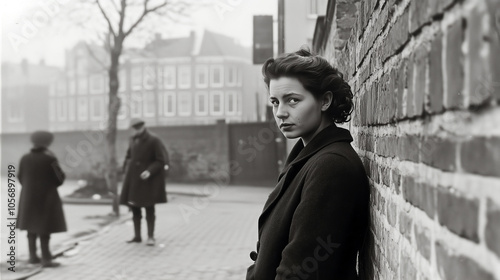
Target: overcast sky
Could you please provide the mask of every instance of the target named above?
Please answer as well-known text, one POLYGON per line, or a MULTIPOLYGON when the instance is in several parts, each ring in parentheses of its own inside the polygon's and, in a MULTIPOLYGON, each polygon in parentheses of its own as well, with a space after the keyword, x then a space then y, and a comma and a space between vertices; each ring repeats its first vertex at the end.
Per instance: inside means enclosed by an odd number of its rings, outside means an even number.
MULTIPOLYGON (((63 11, 74 3, 70 0, 18 0, 14 1, 0 0, 1 4, 0 10, 2 21, 1 36, 2 40, 1 49, 2 61, 17 62, 24 58, 33 63, 37 63, 43 58, 47 65, 64 66, 64 51, 83 38, 89 38, 88 31, 65 22, 63 11), (37 3, 51 3, 60 7, 60 11, 53 12, 46 6, 42 6, 37 3)), ((276 18, 277 8, 277 1, 269 0, 209 0, 211 4, 197 10, 185 24, 171 24, 159 23, 153 26, 155 30, 141 31, 133 37, 128 38, 126 42, 129 47, 140 47, 146 42, 150 40, 153 32, 160 32, 164 37, 168 36, 172 37, 187 36, 190 30, 204 28, 236 38, 244 45, 251 46, 252 38, 252 15, 272 15, 276 18)))

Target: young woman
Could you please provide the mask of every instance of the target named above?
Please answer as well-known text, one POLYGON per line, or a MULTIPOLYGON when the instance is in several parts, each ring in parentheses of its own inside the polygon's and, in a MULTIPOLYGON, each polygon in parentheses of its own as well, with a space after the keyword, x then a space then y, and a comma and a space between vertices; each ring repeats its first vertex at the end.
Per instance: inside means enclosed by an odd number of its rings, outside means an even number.
POLYGON ((53 134, 45 131, 37 131, 31 135, 31 140, 34 146, 29 153, 25 154, 22 158, 18 170, 18 179, 22 186, 18 215, 17 227, 28 232, 29 256, 29 263, 34 264, 41 263, 43 267, 56 267, 60 263, 53 262, 49 244, 51 233, 62 232, 67 231, 61 200, 56 188, 64 182, 65 176, 58 163, 57 159, 54 155, 48 148, 53 140, 53 134), (40 238, 42 258, 40 259, 36 253, 37 249, 36 242, 37 238, 40 238))
POLYGON ((343 80, 342 74, 324 59, 305 50, 300 51, 265 61, 262 69, 264 80, 269 90, 269 99, 273 106, 274 117, 282 133, 289 139, 300 138, 290 153, 273 192, 269 196, 259 220, 257 249, 249 255, 255 263, 248 268, 246 280, 303 279, 317 280, 334 279, 369 279, 368 247, 369 233, 369 185, 362 162, 349 143, 353 140, 348 130, 338 127, 334 124, 349 121, 353 105, 352 101, 353 95, 347 82, 343 80))

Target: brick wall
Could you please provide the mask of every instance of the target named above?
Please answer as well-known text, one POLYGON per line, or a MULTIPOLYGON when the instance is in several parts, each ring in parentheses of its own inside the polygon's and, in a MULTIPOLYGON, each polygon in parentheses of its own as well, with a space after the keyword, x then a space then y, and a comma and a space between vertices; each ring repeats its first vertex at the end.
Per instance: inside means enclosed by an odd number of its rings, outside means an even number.
MULTIPOLYGON (((192 126, 152 127, 148 129, 160 137, 168 150, 172 169, 169 174, 169 181, 213 181, 212 176, 228 176, 229 155, 228 146, 228 125, 223 122, 216 125, 192 126)), ((87 176, 102 176, 105 168, 106 144, 105 134, 101 131, 74 131, 70 132, 55 132, 54 142, 50 148, 56 155, 68 178, 75 179, 81 179, 87 176)), ((29 134, 21 133, 17 134, 1 134, 2 156, 2 166, 13 164, 17 166, 22 155, 28 152, 32 146, 29 139, 29 134)), ((125 130, 119 130, 116 145, 118 165, 122 166, 128 144, 130 133, 125 130)), ((2 172, 6 172, 7 168, 3 168, 2 172)))
POLYGON ((331 32, 324 40, 328 41, 322 53, 345 74, 355 94, 355 110, 349 127, 355 138, 354 144, 365 164, 372 187, 372 229, 375 238, 374 253, 375 279, 500 279, 500 110, 499 106, 500 94, 500 0, 363 0, 357 1, 337 0, 331 32))

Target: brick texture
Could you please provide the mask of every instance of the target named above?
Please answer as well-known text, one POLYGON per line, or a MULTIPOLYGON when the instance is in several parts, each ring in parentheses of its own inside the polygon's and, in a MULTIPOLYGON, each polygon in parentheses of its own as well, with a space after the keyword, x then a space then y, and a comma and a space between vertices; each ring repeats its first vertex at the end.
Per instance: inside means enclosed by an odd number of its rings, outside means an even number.
POLYGON ((353 26, 343 26, 329 35, 325 52, 331 53, 334 48, 337 55, 331 59, 333 64, 342 65, 339 69, 348 74, 348 81, 355 90, 356 107, 350 128, 371 183, 371 212, 374 243, 372 248, 375 279, 500 279, 500 198, 497 191, 500 186, 500 107, 500 2, 496 0, 408 0, 359 0, 353 26), (340 34, 348 46, 337 50, 334 42, 340 34), (344 28, 352 28, 349 38, 345 40, 344 28))

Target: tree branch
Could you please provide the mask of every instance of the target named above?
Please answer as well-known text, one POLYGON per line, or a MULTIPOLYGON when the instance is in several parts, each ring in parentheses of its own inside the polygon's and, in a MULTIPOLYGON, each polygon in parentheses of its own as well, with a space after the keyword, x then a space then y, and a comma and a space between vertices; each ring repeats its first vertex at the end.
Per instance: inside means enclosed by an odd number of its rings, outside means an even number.
POLYGON ((144 3, 144 10, 142 14, 137 20, 129 29, 128 31, 124 33, 124 37, 126 37, 132 32, 134 28, 136 28, 138 24, 142 21, 147 14, 154 12, 159 9, 166 6, 167 5, 167 1, 165 1, 161 4, 149 9, 147 7, 149 0, 145 0, 144 3))
POLYGON ((115 35, 116 37, 116 33, 115 33, 111 22, 108 16, 105 12, 101 5, 99 0, 95 0, 101 12, 101 13, 107 22, 110 30, 114 37, 115 35))
POLYGON ((86 42, 85 44, 87 50, 92 57, 103 69, 103 70, 107 71, 108 70, 108 66, 103 63, 95 54, 88 44, 86 42))

